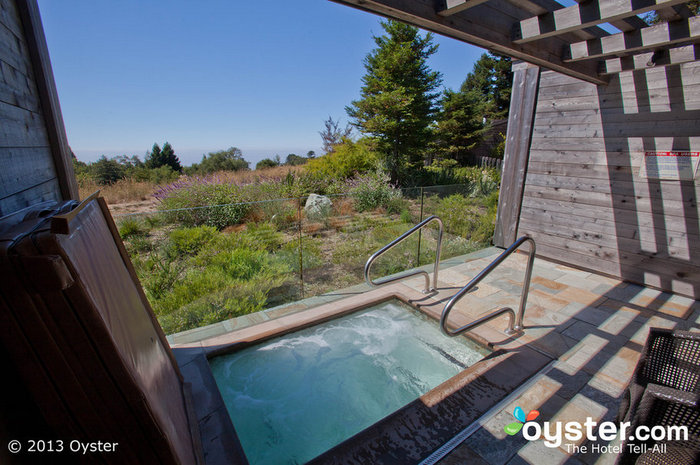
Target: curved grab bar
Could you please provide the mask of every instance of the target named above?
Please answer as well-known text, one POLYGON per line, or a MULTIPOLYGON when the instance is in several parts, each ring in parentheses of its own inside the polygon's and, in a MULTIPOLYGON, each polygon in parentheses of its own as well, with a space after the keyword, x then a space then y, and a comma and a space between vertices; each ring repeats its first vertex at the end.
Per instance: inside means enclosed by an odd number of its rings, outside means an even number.
POLYGON ((444 230, 443 223, 439 217, 432 215, 421 222, 370 256, 364 268, 364 274, 365 280, 369 285, 376 286, 387 284, 418 275, 424 275, 426 283, 423 293, 428 293, 435 290, 437 287, 438 271, 442 239, 444 230), (439 228, 437 243, 436 257, 434 266, 433 279, 433 284, 431 288, 429 274, 423 270, 416 270, 405 273, 379 281, 374 281, 369 277, 371 265, 378 257, 398 244, 414 233, 433 221, 437 221, 439 228))
POLYGON ((523 236, 517 240, 487 266, 465 286, 459 291, 448 301, 443 310, 440 321, 441 330, 445 334, 452 337, 472 329, 497 317, 507 313, 509 316, 509 323, 506 333, 511 334, 521 331, 523 328, 523 321, 533 267, 536 247, 534 240, 528 236, 523 236), (509 307, 504 307, 459 328, 453 331, 447 327, 447 319, 456 302, 469 292, 509 256, 526 242, 530 242, 530 247, 528 261, 522 290, 519 310, 517 314, 509 307))

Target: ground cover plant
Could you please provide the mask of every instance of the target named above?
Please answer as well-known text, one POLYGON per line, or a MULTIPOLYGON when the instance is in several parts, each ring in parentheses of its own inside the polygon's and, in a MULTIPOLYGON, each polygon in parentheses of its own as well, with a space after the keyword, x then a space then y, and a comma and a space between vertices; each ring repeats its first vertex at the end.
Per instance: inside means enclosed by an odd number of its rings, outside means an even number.
MULTIPOLYGON (((461 255, 489 245, 493 230, 498 191, 496 171, 474 170, 480 172, 473 182, 450 186, 400 189, 390 184, 385 173, 374 172, 324 183, 327 190, 346 189, 344 194, 328 194, 333 206, 325 217, 309 219, 304 212, 305 197, 268 198, 281 193, 293 193, 306 180, 294 173, 284 178, 255 184, 221 183, 211 179, 172 185, 163 190, 162 205, 178 208, 155 213, 117 218, 119 230, 150 302, 166 333, 173 333, 255 312, 281 304, 362 283, 364 264, 369 255, 405 231, 431 213, 442 216, 447 229, 442 248, 442 258, 461 255)), ((437 230, 432 226, 421 233, 410 238, 378 260, 371 271, 374 278, 384 276, 434 262, 437 230)))

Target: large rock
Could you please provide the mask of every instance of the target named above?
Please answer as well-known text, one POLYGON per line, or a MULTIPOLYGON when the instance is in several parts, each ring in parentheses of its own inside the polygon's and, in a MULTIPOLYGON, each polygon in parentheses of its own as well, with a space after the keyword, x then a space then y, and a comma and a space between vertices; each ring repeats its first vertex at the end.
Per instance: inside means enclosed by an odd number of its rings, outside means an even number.
POLYGON ((305 204, 304 211, 307 218, 315 221, 324 219, 330 214, 332 206, 331 200, 326 196, 314 194, 310 194, 305 204))

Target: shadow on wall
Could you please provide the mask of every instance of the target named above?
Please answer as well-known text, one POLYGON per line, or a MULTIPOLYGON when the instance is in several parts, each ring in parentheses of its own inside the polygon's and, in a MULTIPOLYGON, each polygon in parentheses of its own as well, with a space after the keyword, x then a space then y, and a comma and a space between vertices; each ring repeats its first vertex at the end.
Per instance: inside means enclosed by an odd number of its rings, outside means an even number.
POLYGON ((598 96, 605 148, 620 271, 620 276, 624 279, 696 297, 700 296, 700 232, 697 196, 699 190, 695 179, 679 179, 660 164, 676 164, 678 171, 689 173, 687 156, 681 157, 673 153, 657 158, 655 152, 687 152, 700 149, 700 62, 621 73, 612 77, 609 86, 598 86, 598 96), (655 175, 654 170, 658 165, 660 174, 655 175))

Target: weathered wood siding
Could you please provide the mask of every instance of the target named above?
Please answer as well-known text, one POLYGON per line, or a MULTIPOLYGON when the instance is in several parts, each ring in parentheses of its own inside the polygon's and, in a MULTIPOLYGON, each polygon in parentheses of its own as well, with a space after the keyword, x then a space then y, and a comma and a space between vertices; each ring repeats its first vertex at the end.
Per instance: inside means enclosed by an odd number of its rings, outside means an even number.
POLYGON ((700 296, 700 228, 697 198, 699 192, 698 181, 678 181, 641 178, 639 173, 645 151, 691 150, 700 152, 700 62, 624 73, 613 77, 608 86, 597 86, 550 71, 542 72, 518 234, 528 234, 535 238, 540 255, 632 281, 696 297, 700 296))
POLYGON ((43 200, 57 200, 62 198, 38 90, 35 80, 29 51, 18 9, 14 0, 0 0, 0 217, 1 217, 43 200))

